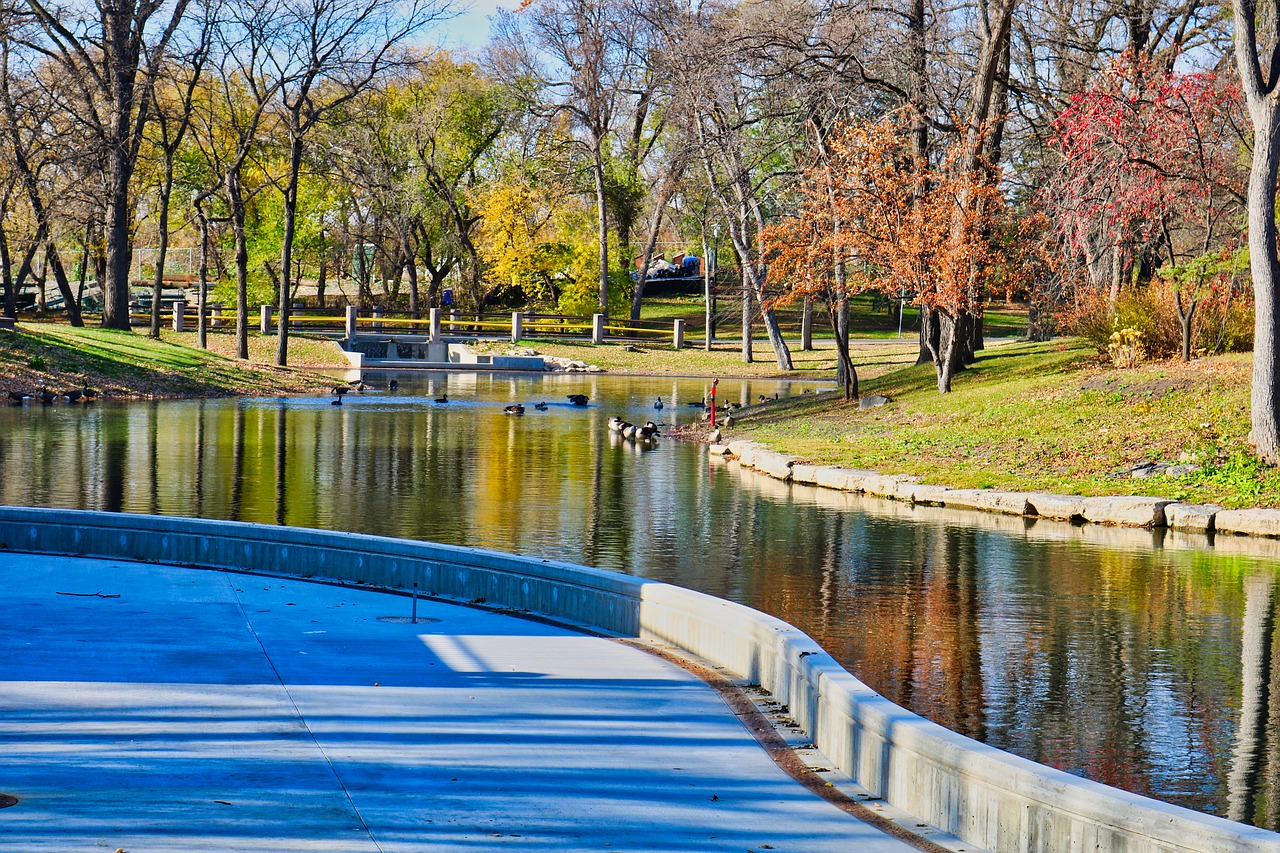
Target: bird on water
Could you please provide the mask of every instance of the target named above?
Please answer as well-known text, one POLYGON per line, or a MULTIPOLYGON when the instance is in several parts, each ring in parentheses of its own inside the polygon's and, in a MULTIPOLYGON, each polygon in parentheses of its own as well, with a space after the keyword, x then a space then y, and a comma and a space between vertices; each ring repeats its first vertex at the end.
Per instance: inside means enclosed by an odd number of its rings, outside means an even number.
POLYGON ((521 404, 512 404, 514 405, 509 405, 504 408, 504 413, 510 415, 524 415, 524 406, 521 404))
POLYGON ((446 394, 442 394, 441 396, 434 399, 434 402, 440 404, 446 404, 449 402, 448 398, 446 394))
POLYGON ((662 410, 664 406, 661 396, 658 396, 654 405, 654 410, 662 410))

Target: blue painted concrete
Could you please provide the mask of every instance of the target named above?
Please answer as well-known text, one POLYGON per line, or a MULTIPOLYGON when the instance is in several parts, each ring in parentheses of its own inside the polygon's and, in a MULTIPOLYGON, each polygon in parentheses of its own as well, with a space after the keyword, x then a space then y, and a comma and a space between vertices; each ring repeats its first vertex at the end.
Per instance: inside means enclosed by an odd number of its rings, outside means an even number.
POLYGON ((421 601, 417 626, 378 619, 409 615, 409 599, 377 592, 228 573, 111 561, 0 553, 0 585, 5 591, 0 650, 0 791, 21 798, 18 806, 0 811, 0 850, 250 851, 661 850, 897 851, 910 849, 816 798, 779 771, 714 692, 674 665, 616 642, 475 609, 421 601))

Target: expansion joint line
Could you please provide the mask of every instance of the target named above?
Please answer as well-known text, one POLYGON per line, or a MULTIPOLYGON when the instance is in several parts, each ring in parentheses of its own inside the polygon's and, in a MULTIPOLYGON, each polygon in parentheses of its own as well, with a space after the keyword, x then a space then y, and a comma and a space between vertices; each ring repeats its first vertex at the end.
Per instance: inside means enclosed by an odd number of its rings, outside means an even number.
POLYGON ((294 708, 295 714, 325 762, 369 840, 380 853, 384 852, 363 816, 330 757, 312 729, 282 677, 274 661, 249 617, 239 593, 228 573, 221 572, 233 595, 247 627, 256 641, 290 704, 294 708))

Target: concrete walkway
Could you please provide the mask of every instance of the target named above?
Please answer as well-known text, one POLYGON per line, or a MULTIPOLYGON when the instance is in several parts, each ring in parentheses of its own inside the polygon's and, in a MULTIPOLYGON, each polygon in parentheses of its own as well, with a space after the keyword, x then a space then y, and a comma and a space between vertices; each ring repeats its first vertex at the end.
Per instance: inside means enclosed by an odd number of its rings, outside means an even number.
POLYGON ((578 851, 903 851, 912 849, 817 798, 778 769, 713 690, 680 668, 620 643, 465 607, 420 601, 420 624, 408 624, 409 599, 370 591, 166 566, 0 553, 0 582, 5 592, 0 644, 0 793, 19 797, 18 805, 0 811, 0 849, 19 851, 343 851, 461 851, 487 849, 578 851))

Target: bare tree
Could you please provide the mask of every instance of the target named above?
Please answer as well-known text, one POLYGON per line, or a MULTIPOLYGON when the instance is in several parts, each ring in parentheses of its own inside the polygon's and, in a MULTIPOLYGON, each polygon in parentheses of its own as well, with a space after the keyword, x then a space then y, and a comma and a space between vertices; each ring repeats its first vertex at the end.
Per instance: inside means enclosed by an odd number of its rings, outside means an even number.
MULTIPOLYGON (((74 327, 83 325, 76 295, 72 290, 56 241, 57 218, 53 209, 54 200, 62 195, 57 176, 76 156, 74 141, 68 140, 68 126, 62 119, 57 93, 67 82, 57 67, 29 68, 21 84, 13 78, 12 49, 20 41, 12 37, 0 38, 0 117, 7 139, 12 173, 22 188, 32 215, 34 229, 11 287, 16 290, 30 273, 34 262, 43 254, 48 270, 53 273, 70 322, 74 327)), ((38 303, 43 307, 43 283, 38 303)))
POLYGON ((190 0, 175 0, 170 5, 158 0, 122 0, 90 6, 55 6, 40 0, 25 0, 43 30, 44 38, 31 40, 28 45, 56 62, 78 86, 79 105, 73 114, 87 127, 87 133, 102 150, 106 165, 105 279, 102 283, 104 302, 102 324, 107 328, 129 329, 129 276, 132 258, 131 230, 133 215, 131 186, 152 101, 151 92, 169 44, 186 13, 190 0), (152 18, 165 9, 157 34, 152 18))
POLYGON ((278 93, 277 115, 288 142, 287 172, 283 182, 284 217, 280 277, 279 310, 280 314, 276 362, 283 367, 288 361, 288 326, 291 303, 290 281, 298 201, 298 187, 306 140, 322 120, 366 90, 393 61, 392 47, 442 18, 448 5, 430 0, 411 0, 407 5, 399 0, 295 0, 282 6, 279 20, 284 38, 277 42, 271 66, 278 93))
POLYGON ((170 207, 174 184, 175 160, 191 122, 196 88, 200 82, 211 44, 215 19, 213 5, 204 5, 203 19, 194 30, 192 42, 181 51, 181 56, 171 58, 166 64, 169 70, 165 79, 152 89, 154 144, 161 160, 157 199, 158 245, 150 315, 150 336, 157 339, 160 334, 161 307, 164 275, 170 232, 170 207))
POLYGON ((792 370, 791 353, 781 334, 774 310, 767 305, 765 263, 756 239, 772 213, 765 208, 780 178, 789 178, 795 171, 787 150, 803 132, 804 112, 785 80, 769 73, 773 62, 761 48, 758 33, 773 33, 778 26, 766 4, 736 9, 704 3, 693 9, 664 15, 673 56, 673 84, 688 94, 688 100, 679 102, 686 113, 684 120, 710 191, 717 202, 740 267, 743 297, 743 328, 742 353, 744 361, 752 361, 751 326, 757 313, 761 318, 780 370, 792 370))
POLYGON ((234 256, 236 283, 236 345, 238 358, 248 359, 248 258, 246 224, 248 198, 262 186, 246 188, 243 173, 245 163, 260 145, 259 132, 265 114, 277 92, 278 82, 268 80, 262 70, 279 31, 275 27, 277 0, 256 0, 224 5, 214 28, 216 36, 209 48, 209 72, 194 92, 189 133, 204 162, 196 174, 186 176, 199 231, 200 255, 198 330, 200 347, 205 347, 207 331, 208 263, 210 228, 215 218, 210 211, 210 205, 221 192, 235 240, 234 256))

